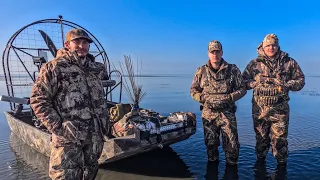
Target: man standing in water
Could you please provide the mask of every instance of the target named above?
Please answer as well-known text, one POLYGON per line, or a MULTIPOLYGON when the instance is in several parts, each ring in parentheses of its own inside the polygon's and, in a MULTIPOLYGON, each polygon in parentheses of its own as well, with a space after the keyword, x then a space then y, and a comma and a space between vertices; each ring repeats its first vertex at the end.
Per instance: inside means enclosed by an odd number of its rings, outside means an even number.
POLYGON ((65 48, 58 50, 56 58, 42 66, 38 77, 33 88, 30 101, 31 106, 36 116, 42 123, 52 134, 51 152, 49 168, 49 176, 53 179, 94 179, 98 170, 98 159, 102 153, 103 145, 103 137, 109 132, 109 121, 108 112, 104 97, 104 91, 101 80, 107 79, 107 73, 103 64, 96 62, 94 56, 89 53, 90 45, 93 41, 83 29, 72 29, 67 33, 66 37, 65 48))
POLYGON ((252 112, 255 134, 256 132, 256 153, 258 161, 264 161, 268 152, 271 142, 273 154, 280 166, 286 165, 288 154, 288 145, 287 141, 289 118, 289 91, 299 91, 304 87, 305 81, 304 75, 296 61, 293 59, 286 53, 280 50, 277 36, 274 34, 267 34, 263 41, 258 47, 258 57, 250 62, 247 66, 243 74, 243 78, 245 82, 247 89, 253 89, 252 112), (272 135, 270 139, 269 133, 272 135))
POLYGON ((221 130, 223 146, 226 156, 227 165, 237 165, 239 153, 239 144, 236 119, 235 115, 236 109, 235 101, 236 101, 243 97, 246 93, 246 89, 242 81, 241 71, 237 67, 236 65, 227 63, 222 57, 223 54, 221 42, 214 40, 209 43, 208 48, 208 55, 209 59, 206 64, 198 68, 193 79, 190 92, 193 99, 201 103, 202 111, 202 116, 204 131, 205 144, 207 148, 208 161, 218 161, 219 158, 218 147, 220 143, 219 135, 221 130))

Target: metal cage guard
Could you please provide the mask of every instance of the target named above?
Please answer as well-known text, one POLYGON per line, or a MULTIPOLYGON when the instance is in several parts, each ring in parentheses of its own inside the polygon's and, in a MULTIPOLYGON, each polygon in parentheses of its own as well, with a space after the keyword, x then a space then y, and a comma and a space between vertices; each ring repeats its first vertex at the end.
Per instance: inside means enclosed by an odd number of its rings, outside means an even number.
MULTIPOLYGON (((13 97, 20 98, 28 96, 27 89, 31 89, 39 71, 42 65, 50 60, 47 56, 48 51, 54 58, 55 54, 52 53, 54 48, 48 45, 47 39, 45 39, 45 35, 51 42, 52 46, 59 45, 58 47, 63 47, 64 39, 64 33, 67 29, 76 28, 80 28, 86 31, 93 41, 92 46, 93 48, 91 52, 97 59, 102 60, 109 75, 109 80, 111 80, 113 74, 117 75, 119 81, 112 87, 105 87, 106 101, 109 98, 112 102, 112 91, 119 86, 119 103, 121 102, 122 94, 122 76, 120 71, 116 70, 111 70, 110 62, 106 52, 100 42, 96 38, 96 37, 87 30, 81 26, 72 22, 64 20, 60 15, 58 19, 46 19, 33 22, 23 27, 13 34, 8 41, 2 55, 2 64, 8 97, 15 98, 13 97), (39 41, 42 43, 46 41, 46 45, 39 45, 39 41), (49 32, 51 36, 45 34, 49 32), (22 38, 26 36, 26 39, 22 38), (50 39, 53 38, 53 41, 50 39)), ((16 103, 10 102, 11 111, 15 109, 16 103)))

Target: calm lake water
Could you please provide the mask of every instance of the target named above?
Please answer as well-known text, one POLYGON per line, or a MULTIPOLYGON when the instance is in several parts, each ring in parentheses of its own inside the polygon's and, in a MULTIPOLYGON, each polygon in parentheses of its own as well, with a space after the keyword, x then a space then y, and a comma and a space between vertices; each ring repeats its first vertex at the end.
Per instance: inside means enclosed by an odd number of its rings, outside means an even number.
MULTIPOLYGON (((175 111, 191 111, 196 113, 197 117, 197 130, 196 134, 184 141, 175 144, 161 150, 157 150, 136 156, 110 164, 101 166, 96 179, 193 179, 304 179, 320 179, 320 114, 319 110, 320 100, 320 77, 307 77, 304 89, 300 92, 290 93, 291 99, 290 103, 291 109, 288 142, 289 140, 289 156, 287 168, 283 169, 277 169, 275 160, 270 151, 267 157, 266 165, 259 165, 255 164, 255 153, 254 151, 255 139, 251 116, 251 103, 252 93, 250 90, 246 96, 237 102, 238 108, 237 114, 238 130, 241 145, 239 163, 238 167, 225 167, 224 153, 220 146, 220 164, 214 164, 208 163, 206 153, 203 137, 203 128, 198 103, 192 100, 189 94, 189 90, 192 79, 192 75, 186 75, 182 76, 158 77, 145 77, 141 78, 141 82, 148 94, 142 102, 141 107, 152 109, 165 115, 175 111)), ((0 113, 0 179, 10 180, 13 179, 48 179, 48 158, 35 151, 25 144, 11 132, 3 113, 0 113)), ((6 95, 7 93, 4 81, 0 81, 0 93, 6 95)), ((2 112, 9 109, 9 104, 0 101, 0 109, 2 112)), ((125 94, 122 102, 128 102, 125 94)))

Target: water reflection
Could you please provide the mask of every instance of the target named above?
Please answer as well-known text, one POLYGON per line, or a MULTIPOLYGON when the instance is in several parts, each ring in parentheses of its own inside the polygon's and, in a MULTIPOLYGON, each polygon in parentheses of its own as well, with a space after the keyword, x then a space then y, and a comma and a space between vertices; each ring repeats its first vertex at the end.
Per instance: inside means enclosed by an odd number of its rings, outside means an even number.
POLYGON ((206 172, 205 179, 208 180, 217 180, 218 178, 219 173, 218 169, 219 165, 219 161, 215 161, 215 162, 208 161, 207 163, 206 172))
MULTIPOLYGON (((171 179, 193 179, 191 174, 186 165, 180 158, 176 152, 169 147, 165 147, 165 148, 146 153, 126 159, 116 162, 100 166, 96 179, 164 179, 162 178, 171 179)), ((39 153, 26 144, 17 136, 13 132, 10 135, 10 148, 16 158, 16 163, 11 166, 12 170, 15 171, 11 174, 15 175, 15 179, 49 179, 48 174, 48 170, 49 158, 39 153)))
POLYGON ((173 149, 169 147, 165 147, 165 148, 146 153, 119 161, 113 163, 107 164, 100 166, 96 179, 158 179, 193 179, 188 167, 184 162, 173 149))
POLYGON ((265 161, 257 160, 255 164, 253 169, 254 171, 254 179, 257 180, 264 180, 268 179, 275 180, 283 180, 287 179, 286 174, 287 176, 287 166, 277 166, 277 167, 271 175, 269 177, 266 166, 266 162, 265 161))
POLYGON ((227 165, 225 169, 225 172, 223 178, 225 180, 237 180, 239 179, 238 172, 238 166, 229 166, 227 165))
MULTIPOLYGON (((219 173, 218 169, 219 165, 219 160, 218 162, 214 162, 208 161, 207 164, 205 179, 208 180, 218 180, 219 178, 219 173)), ((225 169, 222 179, 225 180, 237 180, 239 179, 238 172, 238 166, 231 166, 227 165, 226 164, 225 169)))
POLYGON ((10 148, 11 150, 14 154, 16 158, 15 164, 11 165, 12 174, 9 178, 18 179, 49 179, 48 172, 48 170, 49 158, 40 153, 33 149, 28 145, 23 142, 18 136, 11 132, 10 137, 10 148))

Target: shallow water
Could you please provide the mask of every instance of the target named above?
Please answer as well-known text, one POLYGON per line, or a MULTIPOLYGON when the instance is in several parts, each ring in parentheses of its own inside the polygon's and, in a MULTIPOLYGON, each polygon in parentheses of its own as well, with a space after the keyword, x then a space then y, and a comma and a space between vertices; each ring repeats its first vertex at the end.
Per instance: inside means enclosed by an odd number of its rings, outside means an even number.
MULTIPOLYGON (((220 146, 220 164, 207 163, 203 134, 199 104, 191 99, 189 92, 192 76, 187 76, 156 77, 143 77, 141 80, 148 94, 142 102, 141 106, 157 111, 165 115, 175 111, 191 111, 196 113, 198 121, 196 134, 191 137, 187 140, 172 145, 168 148, 154 151, 133 157, 110 164, 101 166, 96 179, 291 179, 320 179, 320 138, 319 134, 320 126, 320 113, 318 110, 320 102, 320 87, 318 84, 320 77, 306 77, 306 85, 302 91, 291 93, 290 107, 291 109, 288 142, 289 140, 289 156, 287 168, 283 169, 277 169, 275 161, 270 151, 267 157, 266 165, 255 164, 255 154, 254 150, 255 140, 251 116, 251 98, 253 92, 249 91, 246 96, 237 102, 238 108, 237 114, 238 130, 241 147, 240 152, 239 164, 236 168, 225 166, 224 154, 220 146)), ((48 158, 36 152, 11 133, 3 113, 0 116, 0 179, 48 179, 47 171, 48 167, 48 158)), ((9 105, 1 101, 0 108, 2 112, 9 109, 9 105)), ((0 81, 1 90, 1 94, 7 94, 3 81, 0 81)), ((124 95, 123 102, 127 102, 126 94, 124 95)))

